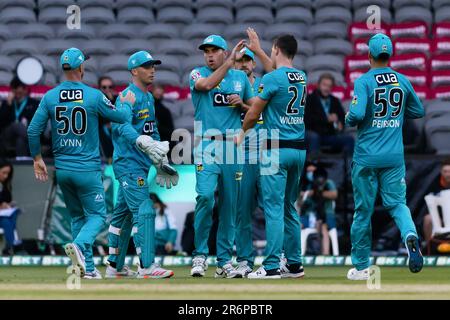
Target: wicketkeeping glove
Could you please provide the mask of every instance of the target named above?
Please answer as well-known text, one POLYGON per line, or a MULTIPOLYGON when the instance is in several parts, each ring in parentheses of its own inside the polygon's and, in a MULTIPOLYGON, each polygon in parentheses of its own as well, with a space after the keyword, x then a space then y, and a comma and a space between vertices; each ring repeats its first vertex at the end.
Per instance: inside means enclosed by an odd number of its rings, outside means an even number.
POLYGON ((145 135, 140 135, 136 140, 136 145, 139 149, 150 157, 154 164, 160 163, 169 150, 169 141, 162 141, 162 142, 154 140, 149 136, 145 135))
POLYGON ((178 171, 177 173, 176 169, 169 165, 168 161, 167 156, 164 156, 161 162, 157 166, 156 164, 157 173, 156 182, 160 187, 164 187, 165 186, 169 190, 172 186, 176 186, 178 182, 179 178, 178 171))

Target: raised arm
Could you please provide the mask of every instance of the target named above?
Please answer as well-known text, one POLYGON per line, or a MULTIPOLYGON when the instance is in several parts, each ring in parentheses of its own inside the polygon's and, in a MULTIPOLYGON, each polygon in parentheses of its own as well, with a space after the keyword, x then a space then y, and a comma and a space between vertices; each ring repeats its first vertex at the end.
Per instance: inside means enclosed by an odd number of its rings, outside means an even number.
POLYGON ((262 64, 264 69, 266 73, 273 71, 273 66, 272 62, 270 58, 264 51, 261 47, 260 45, 259 38, 255 30, 254 29, 249 27, 247 30, 247 34, 249 39, 249 43, 246 45, 248 49, 250 49, 258 58, 262 64))
MULTIPOLYGON (((233 49, 230 55, 226 60, 222 66, 217 69, 209 76, 204 78, 199 76, 199 75, 194 79, 195 74, 191 74, 191 78, 195 80, 194 86, 196 90, 201 91, 209 91, 216 87, 224 78, 229 69, 233 68, 236 60, 242 57, 243 53, 238 52, 244 48, 245 41, 241 40, 233 49)), ((196 70, 192 71, 195 72, 196 70)))

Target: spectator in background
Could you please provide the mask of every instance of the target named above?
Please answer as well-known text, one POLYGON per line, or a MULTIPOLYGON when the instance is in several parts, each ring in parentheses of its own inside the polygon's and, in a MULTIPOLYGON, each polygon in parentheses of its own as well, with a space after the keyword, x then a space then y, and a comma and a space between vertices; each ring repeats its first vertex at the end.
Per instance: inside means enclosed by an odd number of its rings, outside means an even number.
POLYGON ((344 130, 345 112, 339 100, 331 94, 335 83, 334 77, 330 73, 325 73, 320 76, 317 88, 312 93, 307 96, 304 115, 304 120, 307 132, 306 138, 310 154, 316 155, 319 153, 322 146, 330 147, 338 152, 345 151, 348 155, 353 153, 354 142, 353 138, 349 135, 344 134, 344 130))
MULTIPOLYGON (((450 189, 450 158, 443 160, 441 166, 440 175, 435 179, 431 186, 429 190, 426 194, 432 193, 433 194, 437 194, 444 190, 450 189)), ((428 243, 432 236, 432 220, 430 214, 427 212, 424 217, 423 222, 423 230, 424 240, 428 243)))
POLYGON ((174 217, 167 208, 167 207, 155 193, 150 193, 150 198, 153 202, 153 206, 155 210, 156 214, 155 223, 155 251, 156 255, 165 255, 176 254, 176 251, 174 249, 177 237, 177 230, 174 217))
POLYGON ((39 104, 39 102, 29 96, 29 90, 27 86, 20 81, 18 77, 14 77, 10 84, 10 92, 6 101, 4 101, 0 107, 0 140, 4 145, 5 151, 14 150, 14 153, 8 153, 7 156, 29 156, 27 132, 27 128, 39 104))
POLYGON ((321 238, 321 255, 330 255, 330 243, 329 230, 336 228, 335 207, 335 201, 338 196, 338 192, 334 182, 330 179, 328 179, 328 175, 326 169, 315 163, 309 163, 306 167, 306 177, 304 186, 299 198, 298 203, 301 209, 301 213, 300 217, 303 228, 316 228, 321 238))
POLYGON ((20 212, 12 200, 12 189, 13 167, 10 162, 0 159, 0 228, 2 228, 4 232, 4 236, 6 244, 2 252, 3 255, 14 255, 14 254, 21 242, 18 238, 16 230, 16 224, 17 216, 20 212))
POLYGON ((170 110, 163 104, 164 92, 164 87, 158 84, 154 84, 152 88, 152 94, 154 98, 155 102, 155 114, 158 124, 158 130, 160 134, 161 141, 169 141, 171 150, 174 144, 171 140, 172 133, 174 130, 174 125, 172 116, 170 110))
MULTIPOLYGON (((99 117, 99 137, 104 157, 106 157, 110 164, 113 154, 113 146, 111 136, 111 122, 106 119, 99 117)), ((114 83, 111 77, 107 76, 103 76, 98 79, 98 86, 101 92, 114 104, 117 96, 114 83)))

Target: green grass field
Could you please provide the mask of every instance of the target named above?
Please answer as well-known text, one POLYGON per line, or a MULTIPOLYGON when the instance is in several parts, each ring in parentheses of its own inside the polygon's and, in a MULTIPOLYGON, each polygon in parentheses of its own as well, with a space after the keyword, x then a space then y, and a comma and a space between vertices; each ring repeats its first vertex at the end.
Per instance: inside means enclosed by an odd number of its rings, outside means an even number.
MULTIPOLYGON (((309 267, 305 269, 306 276, 302 279, 262 280, 234 279, 213 279, 214 268, 210 267, 205 278, 193 278, 189 276, 189 267, 174 267, 175 275, 172 279, 157 280, 147 279, 81 280, 81 289, 68 290, 66 283, 69 276, 64 267, 0 267, 0 299, 416 299, 450 299, 450 268, 443 268, 435 267, 425 268, 420 274, 411 274, 407 268, 399 267, 381 267, 381 289, 368 289, 365 281, 359 282, 351 282, 346 279, 347 267, 309 267)), ((104 268, 99 269, 104 273, 104 268)))

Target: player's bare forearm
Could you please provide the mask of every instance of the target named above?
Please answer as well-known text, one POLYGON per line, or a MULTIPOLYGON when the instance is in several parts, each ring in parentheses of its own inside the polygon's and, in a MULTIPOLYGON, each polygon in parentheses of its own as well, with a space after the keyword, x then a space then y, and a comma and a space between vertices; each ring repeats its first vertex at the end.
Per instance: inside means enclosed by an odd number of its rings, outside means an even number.
POLYGON ((241 107, 241 110, 244 112, 246 112, 250 109, 251 105, 243 103, 241 107))
POLYGON ((274 70, 272 61, 268 55, 266 54, 262 48, 260 48, 254 52, 255 54, 258 58, 263 66, 264 71, 267 73, 271 72, 274 70))
POLYGON ((323 193, 322 194, 325 199, 330 200, 336 200, 338 196, 338 192, 336 191, 323 191, 323 193))
POLYGON ((224 64, 214 71, 209 77, 203 78, 198 79, 196 83, 195 84, 195 89, 199 91, 209 91, 216 87, 224 78, 229 69, 233 67, 234 65, 234 60, 230 59, 227 59, 224 64))

